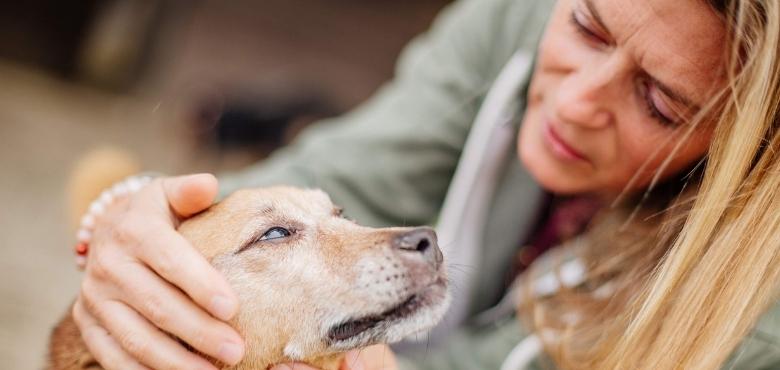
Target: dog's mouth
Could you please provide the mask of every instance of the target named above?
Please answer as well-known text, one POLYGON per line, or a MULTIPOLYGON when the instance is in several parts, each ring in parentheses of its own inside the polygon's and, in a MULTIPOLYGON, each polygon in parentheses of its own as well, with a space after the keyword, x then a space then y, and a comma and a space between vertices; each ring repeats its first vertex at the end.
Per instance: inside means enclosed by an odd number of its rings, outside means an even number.
POLYGON ((410 317, 422 308, 435 303, 431 301, 428 293, 434 289, 446 286, 446 279, 439 278, 418 293, 413 294, 397 305, 379 314, 366 316, 351 320, 345 322, 334 326, 328 331, 327 339, 333 343, 345 341, 361 334, 382 324, 410 317))

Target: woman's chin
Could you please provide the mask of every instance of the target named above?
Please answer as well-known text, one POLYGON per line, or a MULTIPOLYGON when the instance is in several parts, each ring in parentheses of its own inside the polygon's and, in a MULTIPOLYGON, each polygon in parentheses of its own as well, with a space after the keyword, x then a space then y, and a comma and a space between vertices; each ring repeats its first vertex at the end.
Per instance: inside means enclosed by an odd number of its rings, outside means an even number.
POLYGON ((540 175, 535 174, 532 172, 531 174, 540 186, 547 191, 554 194, 565 195, 572 195, 577 194, 590 193, 595 190, 577 183, 577 181, 567 181, 553 175, 544 174, 540 175))
POLYGON ((533 148, 533 145, 519 146, 519 158, 524 167, 539 185, 548 192, 564 195, 587 193, 598 191, 592 181, 593 177, 574 175, 569 171, 566 171, 552 158, 547 157, 539 148, 533 148))

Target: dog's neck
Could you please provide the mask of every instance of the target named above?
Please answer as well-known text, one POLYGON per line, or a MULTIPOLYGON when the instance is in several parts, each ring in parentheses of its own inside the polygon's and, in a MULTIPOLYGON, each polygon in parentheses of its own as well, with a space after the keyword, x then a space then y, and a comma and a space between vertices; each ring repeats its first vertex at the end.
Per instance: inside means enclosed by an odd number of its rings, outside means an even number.
MULTIPOLYGON (((292 359, 288 356, 284 354, 284 349, 279 347, 275 348, 264 347, 265 341, 258 342, 258 341, 247 340, 246 345, 246 352, 244 357, 241 362, 234 366, 229 366, 221 363, 212 358, 211 361, 216 367, 225 370, 266 370, 277 364, 283 363, 300 362, 305 363, 315 368, 323 370, 337 370, 339 369, 345 355, 344 353, 339 353, 321 356, 313 358, 292 359)), ((204 357, 209 358, 208 356, 202 354, 204 357)))
MULTIPOLYGON (((292 361, 288 359, 286 360, 279 359, 272 361, 265 359, 253 358, 251 354, 247 353, 247 357, 238 364, 232 367, 221 367, 225 370, 268 370, 274 365, 281 363, 288 363, 292 361)), ((345 354, 334 354, 332 355, 299 361, 307 364, 315 368, 325 370, 338 370, 345 354)))
POLYGON ((300 348, 299 343, 306 342, 294 337, 295 329, 300 323, 300 318, 283 311, 245 305, 243 311, 229 323, 244 337, 246 351, 243 360, 235 366, 221 368, 235 370, 265 370, 279 363, 302 362, 323 370, 338 370, 344 353, 328 354, 320 354, 322 349, 300 348), (258 321, 255 317, 264 317, 263 321, 258 321))

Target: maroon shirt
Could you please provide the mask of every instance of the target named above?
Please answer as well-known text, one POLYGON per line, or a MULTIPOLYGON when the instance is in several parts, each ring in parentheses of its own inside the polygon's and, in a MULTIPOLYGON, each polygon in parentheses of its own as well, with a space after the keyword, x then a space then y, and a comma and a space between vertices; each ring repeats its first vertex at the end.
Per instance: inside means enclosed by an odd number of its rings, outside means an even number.
POLYGON ((550 249, 583 232, 602 205, 601 201, 591 196, 557 197, 548 193, 540 211, 534 229, 514 258, 511 277, 512 279, 529 267, 536 259, 550 249))

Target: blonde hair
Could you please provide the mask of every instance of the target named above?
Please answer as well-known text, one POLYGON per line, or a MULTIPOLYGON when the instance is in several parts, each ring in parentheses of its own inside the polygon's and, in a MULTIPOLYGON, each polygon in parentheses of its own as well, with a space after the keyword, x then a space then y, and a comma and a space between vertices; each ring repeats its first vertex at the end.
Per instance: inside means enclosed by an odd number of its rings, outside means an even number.
MULTIPOLYGON (((780 2, 773 0, 709 1, 723 15, 728 28, 727 68, 728 86, 713 99, 708 110, 710 119, 716 122, 713 140, 704 164, 691 177, 671 181, 675 197, 656 202, 644 202, 642 211, 634 215, 631 209, 638 203, 629 201, 607 213, 584 237, 583 257, 587 264, 588 278, 583 286, 562 290, 552 298, 534 299, 519 308, 543 340, 547 354, 561 369, 716 369, 722 366, 768 307, 775 301, 780 281, 780 118, 778 112, 780 97, 780 67, 778 63, 780 39, 780 2), (598 289, 612 289, 607 298, 598 289)), ((704 121, 704 112, 696 121, 704 121)))

